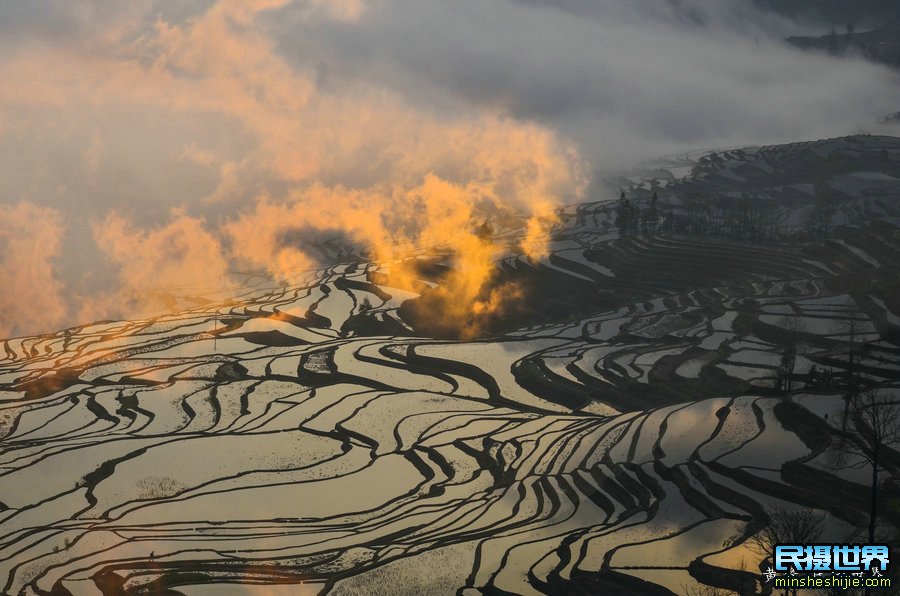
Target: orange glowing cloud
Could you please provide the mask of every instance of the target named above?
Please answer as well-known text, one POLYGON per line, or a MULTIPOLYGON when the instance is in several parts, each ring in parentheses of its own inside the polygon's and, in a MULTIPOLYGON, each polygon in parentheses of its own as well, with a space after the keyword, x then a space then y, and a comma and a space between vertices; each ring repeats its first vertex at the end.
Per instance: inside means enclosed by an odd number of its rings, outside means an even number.
POLYGON ((64 229, 60 213, 53 209, 25 202, 12 205, 0 205, 0 279, 4 288, 0 292, 0 337, 10 337, 34 328, 49 329, 63 321, 67 310, 63 284, 58 279, 53 264, 59 253, 64 229))
MULTIPOLYGON (((325 91, 317 84, 315 68, 289 63, 257 21, 262 13, 286 7, 288 0, 220 0, 199 15, 176 25, 159 19, 149 27, 123 26, 85 46, 39 45, 0 61, 0 80, 21 80, 17 85, 0 85, 0 107, 40 107, 44 112, 29 125, 39 128, 49 118, 72 130, 84 125, 94 150, 86 154, 92 172, 102 171, 103 160, 114 158, 116 142, 127 136, 132 120, 123 120, 125 128, 105 132, 112 138, 98 136, 104 114, 120 110, 160 122, 174 120, 204 123, 180 138, 160 140, 177 160, 217 177, 214 192, 184 197, 165 225, 148 229, 113 212, 93 217, 93 236, 100 249, 119 270, 120 289, 88 297, 78 310, 81 317, 119 317, 145 308, 154 288, 190 283, 224 284, 229 263, 250 264, 288 282, 316 263, 296 237, 310 231, 333 231, 367 247, 378 260, 395 261, 409 254, 412 246, 439 248, 452 256, 455 268, 440 290, 463 314, 498 308, 500 299, 517 296, 510 288, 481 297, 501 247, 475 233, 476 226, 497 216, 521 216, 525 222, 520 248, 534 258, 544 253, 556 204, 580 191, 578 154, 543 126, 514 119, 497 110, 471 111, 450 116, 417 106, 390 89, 348 81, 325 91), (227 141, 220 147, 193 137, 209 129, 227 141)), ((365 17, 366 6, 358 0, 334 2, 308 0, 302 4, 310 14, 351 22, 365 17)), ((392 274, 414 276, 397 261, 391 267, 392 274)))
POLYGON ((99 316, 126 316, 152 308, 158 308, 166 303, 165 290, 175 290, 182 294, 194 291, 201 292, 222 287, 227 276, 227 265, 220 242, 205 228, 201 219, 188 216, 183 210, 174 210, 168 224, 157 228, 139 229, 131 222, 114 212, 93 226, 93 234, 98 245, 108 258, 119 266, 120 287, 116 292, 100 294, 84 301, 80 316, 89 319, 99 316))

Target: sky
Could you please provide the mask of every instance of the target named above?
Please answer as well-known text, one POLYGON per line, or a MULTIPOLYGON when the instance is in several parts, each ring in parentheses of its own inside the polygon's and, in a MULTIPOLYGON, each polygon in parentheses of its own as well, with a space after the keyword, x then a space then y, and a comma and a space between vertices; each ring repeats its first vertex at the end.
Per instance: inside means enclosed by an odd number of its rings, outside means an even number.
POLYGON ((641 160, 690 150, 808 140, 871 130, 879 117, 897 111, 898 75, 860 60, 804 53, 781 43, 789 34, 824 33, 822 24, 797 21, 762 10, 750 0, 142 0, 124 3, 107 0, 0 0, 0 247, 0 337, 46 332, 77 323, 135 316, 158 306, 157 288, 226 286, 234 268, 256 268, 286 282, 317 263, 295 240, 304 236, 339 236, 369 246, 379 260, 400 257, 397 247, 408 243, 451 246, 467 274, 452 287, 454 300, 472 301, 488 278, 495 247, 485 246, 472 230, 479 222, 505 212, 522 215, 528 232, 520 247, 527 255, 541 255, 557 205, 598 197, 600 178, 641 160))

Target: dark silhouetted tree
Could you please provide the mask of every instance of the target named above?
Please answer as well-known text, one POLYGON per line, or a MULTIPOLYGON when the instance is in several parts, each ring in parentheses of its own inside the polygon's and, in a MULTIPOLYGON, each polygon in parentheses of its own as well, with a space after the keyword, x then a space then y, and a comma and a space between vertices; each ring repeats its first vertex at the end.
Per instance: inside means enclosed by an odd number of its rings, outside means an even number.
POLYGON ((836 30, 833 26, 828 36, 827 47, 829 52, 833 54, 837 53, 839 49, 839 40, 838 35, 836 30))
POLYGON ((644 210, 642 221, 643 234, 652 234, 656 232, 658 227, 659 221, 658 198, 658 193, 654 190, 651 196, 648 208, 644 210))
POLYGON ((847 305, 850 310, 849 317, 844 324, 848 336, 847 345, 847 364, 844 376, 845 394, 844 398, 845 404, 843 417, 842 428, 846 429, 848 418, 852 403, 865 383, 859 363, 860 356, 864 350, 864 346, 858 340, 863 321, 856 310, 856 303, 848 296, 847 305))
POLYGON ((778 322, 780 333, 781 354, 779 364, 776 370, 776 388, 785 396, 789 395, 794 387, 794 371, 796 363, 798 335, 805 332, 804 325, 795 317, 782 317, 778 322))
MULTIPOLYGON (((798 509, 787 509, 776 507, 768 512, 768 523, 748 540, 748 546, 759 555, 763 557, 761 568, 772 565, 775 546, 782 544, 810 544, 818 542, 823 533, 824 515, 808 508, 798 509)), ((785 594, 798 594, 796 589, 788 589, 785 594)))
POLYGON ((900 449, 900 399, 891 396, 892 390, 872 388, 861 392, 852 401, 850 418, 853 423, 853 430, 832 444, 833 458, 832 467, 839 469, 862 469, 869 467, 871 471, 870 484, 870 503, 868 537, 869 543, 875 543, 878 512, 878 495, 880 480, 880 470, 886 465, 886 451, 900 449))
POLYGON ((639 210, 627 198, 623 190, 617 203, 616 212, 616 225, 619 230, 621 236, 625 237, 636 232, 639 224, 639 210))
POLYGON ((820 178, 813 183, 814 204, 807 221, 807 232, 809 237, 814 240, 822 241, 827 239, 831 232, 833 220, 836 210, 837 195, 824 178, 820 178))

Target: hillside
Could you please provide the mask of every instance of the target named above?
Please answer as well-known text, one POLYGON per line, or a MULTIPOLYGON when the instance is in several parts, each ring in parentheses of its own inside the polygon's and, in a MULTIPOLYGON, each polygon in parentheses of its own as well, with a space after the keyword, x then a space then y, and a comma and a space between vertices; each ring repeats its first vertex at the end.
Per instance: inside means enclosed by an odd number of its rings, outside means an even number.
POLYGON ((754 0, 754 4, 762 8, 805 22, 815 22, 825 25, 834 23, 841 27, 848 23, 856 23, 859 29, 868 27, 875 28, 892 18, 900 17, 900 6, 893 0, 854 0, 850 2, 828 2, 820 0, 754 0))
MULTIPOLYGON (((849 414, 844 396, 863 381, 896 403, 900 392, 900 138, 856 136, 802 143, 667 157, 612 182, 622 187, 632 212, 616 199, 564 207, 547 256, 533 260, 511 250, 498 258, 494 287, 516 283, 521 297, 467 337, 441 320, 440 282, 455 261, 438 247, 420 251, 421 279, 402 287, 391 286, 390 264, 368 261, 358 248, 323 240, 319 255, 334 260, 290 286, 247 272, 242 295, 145 320, 100 322, 0 343, 0 564, 7 594, 211 594, 264 585, 268 594, 473 593, 554 594, 682 594, 685 587, 759 591, 762 558, 748 540, 779 511, 812 508, 823 515, 824 542, 859 542, 867 533, 869 498, 866 474, 832 466, 835 446, 863 437, 864 422, 849 414), (637 213, 634 227, 625 229, 625 213, 637 213)), ((900 524, 896 504, 900 453, 888 448, 879 533, 891 537, 900 524)), ((523 231, 509 225, 492 231, 512 248, 523 231)))
POLYGON ((858 55, 875 62, 881 63, 895 68, 900 67, 900 20, 896 19, 875 30, 860 32, 841 32, 833 31, 828 34, 817 37, 808 37, 796 36, 788 38, 787 42, 801 49, 823 51, 835 55, 858 55))

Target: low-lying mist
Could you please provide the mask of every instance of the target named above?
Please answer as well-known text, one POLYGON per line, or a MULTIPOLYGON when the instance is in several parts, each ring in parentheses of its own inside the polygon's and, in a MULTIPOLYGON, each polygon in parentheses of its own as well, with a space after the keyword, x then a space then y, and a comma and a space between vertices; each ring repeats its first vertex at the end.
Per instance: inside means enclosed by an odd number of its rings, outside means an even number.
POLYGON ((897 75, 865 62, 800 52, 781 43, 782 38, 810 27, 738 0, 560 2, 545 0, 439 2, 403 0, 237 0, 162 2, 149 1, 110 7, 98 0, 0 6, 0 143, 7 158, 0 166, 0 337, 42 332, 91 320, 135 316, 161 306, 159 288, 228 286, 235 268, 265 269, 276 281, 295 282, 299 271, 319 265, 301 238, 334 236, 367 247, 372 258, 394 262, 392 276, 414 276, 401 265, 411 246, 443 247, 455 264, 440 288, 442 316, 466 326, 513 300, 528 300, 521 287, 489 287, 495 258, 510 247, 478 233, 479 225, 503 217, 520 218, 524 232, 515 249, 535 258, 543 254, 557 205, 595 197, 599 177, 648 157, 699 148, 792 141, 857 132, 896 109, 897 75))

